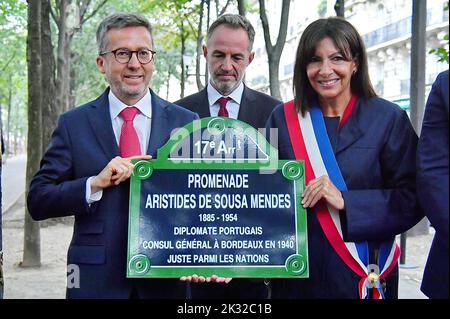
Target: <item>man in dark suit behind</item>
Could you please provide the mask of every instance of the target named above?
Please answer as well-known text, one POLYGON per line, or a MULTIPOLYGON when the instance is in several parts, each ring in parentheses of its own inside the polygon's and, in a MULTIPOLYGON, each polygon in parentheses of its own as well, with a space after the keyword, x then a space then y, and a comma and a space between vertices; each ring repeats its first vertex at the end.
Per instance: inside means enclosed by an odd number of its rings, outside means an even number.
MULTIPOLYGON (((206 59, 210 76, 210 81, 205 89, 175 102, 177 104, 199 114, 200 117, 221 116, 233 118, 246 122, 255 128, 263 128, 274 107, 282 102, 263 93, 250 89, 242 82, 247 67, 252 61, 255 54, 252 50, 255 33, 254 29, 246 18, 236 14, 226 14, 219 17, 208 29, 206 45, 203 46, 203 54, 206 59)), ((191 285, 192 298, 223 298, 262 299, 268 297, 268 287, 263 279, 233 279, 229 283, 221 282, 225 278, 220 278, 216 283, 196 283, 199 277, 195 276, 191 285)))
POLYGON ((99 25, 97 32, 99 54, 96 59, 97 68, 105 75, 110 87, 97 99, 61 115, 52 137, 50 145, 41 162, 41 168, 31 182, 27 201, 30 214, 36 220, 71 215, 75 216, 74 231, 67 258, 68 267, 67 298, 185 298, 185 285, 177 279, 162 279, 132 280, 126 278, 126 270, 129 188, 129 178, 134 167, 130 160, 134 158, 149 159, 156 156, 156 151, 169 139, 171 131, 198 118, 196 114, 161 99, 148 86, 155 67, 155 56, 151 25, 145 18, 132 14, 111 15, 99 25))
POLYGON ((174 103, 199 114, 200 118, 214 116, 225 116, 246 122, 255 128, 263 128, 274 107, 282 102, 268 95, 248 88, 243 82, 246 69, 253 59, 255 54, 252 50, 255 34, 254 28, 246 18, 236 14, 226 14, 219 17, 208 29, 206 45, 203 46, 203 54, 206 59, 210 76, 210 81, 204 89, 197 93, 179 100, 174 103), (225 106, 221 106, 219 101, 222 96, 229 99, 225 106))
POLYGON ((449 293, 449 167, 449 70, 439 74, 429 95, 426 107, 418 146, 417 159, 418 170, 417 181, 418 198, 426 215, 436 231, 426 265, 422 283, 421 290, 431 299, 449 299, 449 293))

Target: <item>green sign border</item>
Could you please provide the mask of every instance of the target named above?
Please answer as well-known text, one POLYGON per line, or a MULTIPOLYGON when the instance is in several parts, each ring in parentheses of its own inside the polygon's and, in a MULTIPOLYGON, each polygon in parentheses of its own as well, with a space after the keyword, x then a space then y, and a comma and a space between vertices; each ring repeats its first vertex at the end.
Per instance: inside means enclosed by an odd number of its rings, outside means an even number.
POLYGON ((188 124, 174 133, 166 144, 158 150, 157 159, 146 161, 135 161, 135 168, 130 181, 129 228, 128 241, 127 278, 175 278, 195 274, 204 276, 219 275, 223 277, 246 278, 266 278, 270 277, 289 278, 309 278, 307 227, 307 216, 306 211, 301 204, 301 195, 304 190, 304 161, 286 160, 278 160, 278 151, 270 145, 262 134, 246 123, 237 120, 226 118, 212 117, 198 120, 188 124), (147 256, 139 253, 139 231, 141 182, 151 177, 153 171, 158 169, 185 170, 199 169, 204 170, 254 170, 267 171, 276 169, 281 170, 284 177, 294 183, 295 196, 296 242, 296 253, 287 258, 284 265, 258 266, 245 265, 213 266, 153 266, 147 256), (269 158, 264 160, 244 159, 235 159, 228 161, 213 159, 170 159, 170 154, 184 138, 206 127, 212 135, 221 135, 228 128, 241 130, 251 138, 269 158))

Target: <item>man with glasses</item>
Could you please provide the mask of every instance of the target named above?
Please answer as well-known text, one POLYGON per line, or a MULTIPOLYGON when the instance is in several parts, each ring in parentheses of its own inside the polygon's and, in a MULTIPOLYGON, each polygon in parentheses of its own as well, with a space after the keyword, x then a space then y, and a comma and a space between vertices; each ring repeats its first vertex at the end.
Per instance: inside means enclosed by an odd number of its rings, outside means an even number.
POLYGON ((27 201, 30 213, 34 219, 39 220, 54 217, 75 215, 74 232, 68 254, 68 269, 67 298, 185 298, 185 286, 177 279, 130 280, 126 278, 127 234, 128 224, 129 179, 133 169, 132 159, 149 159, 156 156, 156 152, 170 137, 171 131, 198 118, 196 114, 161 99, 148 87, 155 67, 155 53, 151 26, 145 18, 132 14, 115 14, 105 19, 97 29, 97 42, 100 50, 96 60, 97 68, 104 74, 110 87, 97 99, 61 115, 49 146, 43 158, 40 170, 32 180, 27 201))

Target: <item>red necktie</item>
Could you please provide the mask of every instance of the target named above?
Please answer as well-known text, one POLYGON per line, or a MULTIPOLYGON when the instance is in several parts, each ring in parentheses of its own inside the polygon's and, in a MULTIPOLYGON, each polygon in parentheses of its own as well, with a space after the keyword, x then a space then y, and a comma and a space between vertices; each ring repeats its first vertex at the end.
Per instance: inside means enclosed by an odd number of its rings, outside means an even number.
POLYGON ((141 151, 140 146, 139 139, 135 129, 133 125, 133 121, 136 115, 140 111, 135 107, 127 107, 120 112, 120 116, 124 121, 122 125, 120 137, 119 142, 119 146, 120 154, 123 158, 137 155, 141 155, 141 151))
POLYGON ((218 100, 220 107, 218 114, 218 116, 225 117, 229 117, 229 115, 226 106, 228 102, 231 99, 228 97, 222 97, 218 99, 218 100))

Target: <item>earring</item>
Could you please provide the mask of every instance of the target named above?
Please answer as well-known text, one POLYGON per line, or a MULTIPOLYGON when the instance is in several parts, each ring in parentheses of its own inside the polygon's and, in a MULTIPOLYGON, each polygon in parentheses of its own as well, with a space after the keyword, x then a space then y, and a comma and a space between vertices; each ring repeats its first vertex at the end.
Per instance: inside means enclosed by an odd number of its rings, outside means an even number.
POLYGON ((357 69, 353 70, 352 75, 353 76, 356 74, 357 70, 355 70, 357 69))

